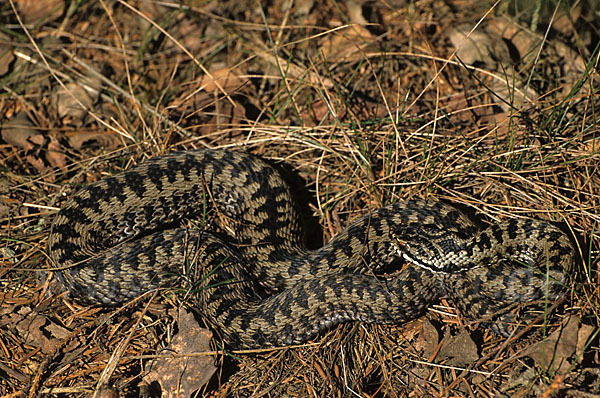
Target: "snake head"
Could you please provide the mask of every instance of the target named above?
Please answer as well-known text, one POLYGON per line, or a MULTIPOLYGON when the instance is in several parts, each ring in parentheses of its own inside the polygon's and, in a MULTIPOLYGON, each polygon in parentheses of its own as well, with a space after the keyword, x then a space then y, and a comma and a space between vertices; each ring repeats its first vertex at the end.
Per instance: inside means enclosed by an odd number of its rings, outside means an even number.
POLYGON ((443 233, 435 238, 425 235, 416 235, 403 239, 397 234, 393 232, 389 235, 391 244, 398 256, 404 258, 407 262, 435 273, 448 273, 461 271, 477 267, 479 264, 472 262, 467 251, 456 240, 452 234, 443 233))

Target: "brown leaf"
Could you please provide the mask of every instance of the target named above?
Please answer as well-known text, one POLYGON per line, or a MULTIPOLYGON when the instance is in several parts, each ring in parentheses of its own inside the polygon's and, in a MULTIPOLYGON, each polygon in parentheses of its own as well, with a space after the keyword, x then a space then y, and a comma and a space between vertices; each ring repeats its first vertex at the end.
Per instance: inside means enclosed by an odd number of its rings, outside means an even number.
POLYGON ((512 106, 519 108, 525 103, 530 103, 540 96, 530 87, 525 88, 520 78, 514 79, 517 74, 513 66, 514 61, 504 40, 511 41, 526 36, 525 30, 517 36, 508 38, 497 22, 493 21, 484 25, 481 29, 473 31, 470 25, 460 25, 449 30, 448 37, 455 48, 457 57, 466 64, 472 65, 478 62, 486 65, 489 70, 504 78, 494 77, 489 84, 493 93, 492 99, 506 112, 510 111, 512 106))
POLYGON ((184 19, 177 23, 177 36, 182 46, 186 48, 190 52, 194 54, 206 49, 207 45, 206 46, 207 39, 206 35, 202 34, 205 26, 194 20, 184 19))
POLYGON ((203 356, 192 355, 210 351, 210 340, 213 334, 206 329, 200 328, 193 315, 184 309, 180 309, 178 319, 179 332, 174 337, 170 344, 164 352, 167 356, 174 353, 177 357, 170 357, 155 359, 149 366, 151 370, 143 379, 146 383, 150 384, 156 381, 160 384, 163 397, 169 397, 188 396, 208 382, 216 370, 213 357, 209 355, 203 356))
POLYGON ((75 131, 66 134, 66 137, 71 147, 75 149, 80 149, 86 145, 90 145, 94 144, 100 147, 110 150, 115 149, 121 146, 121 141, 119 137, 116 133, 111 132, 92 130, 93 131, 86 130, 84 131, 75 131))
POLYGON ((439 334, 436 328, 433 326, 429 320, 425 319, 422 325, 422 330, 415 344, 417 349, 422 348, 423 352, 423 357, 430 360, 437 347, 439 342, 439 334))
POLYGON ((50 141, 48 144, 46 159, 52 167, 65 168, 67 164, 67 160, 65 155, 61 148, 60 144, 54 136, 50 136, 50 141))
POLYGON ((51 21, 58 18, 62 15, 64 7, 64 0, 15 0, 22 17, 26 23, 39 23, 42 19, 46 22, 51 21))
POLYGON ((207 92, 212 92, 220 90, 218 89, 217 82, 225 92, 230 93, 238 90, 248 83, 248 79, 238 75, 228 67, 222 67, 222 68, 211 71, 211 76, 205 75, 202 79, 200 86, 207 92))
POLYGON ((56 105, 56 110, 59 117, 62 118, 68 117, 75 122, 75 124, 80 125, 85 115, 86 115, 92 104, 92 100, 85 89, 76 83, 67 83, 64 88, 61 88, 54 94, 53 101, 56 105))
POLYGON ((364 26, 358 25, 354 25, 345 29, 336 31, 326 36, 322 42, 321 49, 323 53, 329 61, 338 62, 355 62, 364 58, 363 53, 373 40, 373 36, 364 26))
POLYGON ((348 10, 348 14, 350 21, 354 24, 364 25, 369 22, 364 18, 363 14, 362 3, 354 0, 346 0, 345 4, 348 10))
POLYGON ((519 80, 514 81, 513 77, 517 74, 513 67, 513 62, 507 47, 500 32, 496 29, 483 29, 472 31, 471 25, 460 25, 449 30, 448 35, 450 41, 456 49, 456 56, 464 63, 470 65, 481 63, 485 64, 488 69, 504 76, 506 79, 493 78, 489 84, 494 94, 491 98, 506 112, 512 110, 510 104, 518 108, 528 101, 530 102, 538 98, 537 92, 528 87, 526 92, 519 80))
POLYGON ((436 357, 437 360, 442 361, 447 360, 446 363, 453 366, 465 366, 471 364, 479 359, 477 346, 471 338, 469 334, 466 330, 462 330, 458 335, 447 338, 443 343, 436 357))
POLYGON ((586 349, 586 345, 588 344, 589 337, 596 331, 595 327, 588 325, 581 325, 578 334, 576 349, 576 354, 582 353, 586 349))
POLYGON ((457 57, 466 64, 472 65, 477 62, 483 63, 493 70, 497 70, 497 63, 503 64, 505 68, 510 66, 511 60, 509 52, 500 35, 494 31, 489 32, 481 29, 473 31, 471 25, 461 25, 449 29, 448 34, 449 40, 455 48, 457 57))
POLYGON ((72 82, 66 84, 64 88, 60 87, 53 95, 52 101, 55 105, 57 113, 60 118, 66 118, 67 122, 79 126, 83 124, 84 118, 91 109, 93 105, 97 100, 100 93, 99 89, 101 86, 101 80, 96 77, 91 77, 86 79, 86 83, 72 82))
POLYGON ((497 32, 503 39, 509 41, 516 49, 522 59, 521 64, 533 64, 537 56, 539 47, 543 45, 548 46, 556 51, 562 59, 565 77, 573 76, 575 78, 579 78, 579 74, 585 72, 585 61, 581 55, 570 47, 557 40, 545 42, 543 36, 531 31, 524 29, 515 22, 502 18, 492 18, 486 26, 489 31, 497 32))
POLYGON ((8 72, 11 63, 15 57, 12 51, 12 42, 10 38, 4 33, 0 32, 0 77, 8 72))
POLYGON ((490 86, 491 90, 494 94, 493 99, 497 105, 501 107, 506 112, 511 112, 511 107, 521 108, 523 104, 530 104, 536 101, 539 97, 538 93, 532 88, 527 86, 526 91, 524 85, 517 82, 510 81, 512 76, 510 74, 505 76, 507 80, 502 80, 495 78, 490 82, 490 86))
POLYGON ((97 398, 118 398, 119 396, 119 392, 115 387, 108 385, 104 384, 99 387, 95 393, 90 395, 90 397, 97 398))
POLYGON ((70 334, 69 330, 53 322, 47 317, 31 310, 28 306, 14 306, 9 308, 4 308, 0 315, 0 325, 7 325, 12 328, 14 328, 23 339, 26 344, 36 347, 40 347, 43 353, 49 354, 70 334))
POLYGON ((579 316, 570 316, 563 324, 563 325, 544 340, 528 347, 521 355, 530 357, 541 367, 547 371, 553 371, 553 373, 565 374, 572 365, 569 361, 572 357, 582 352, 590 335, 594 332, 595 328, 588 326, 581 326, 579 316))
POLYGON ((33 124, 25 113, 22 112, 2 125, 2 129, 1 134, 4 141, 14 147, 29 150, 34 147, 30 139, 35 136, 40 134, 35 128, 33 124))
MULTIPOLYGON (((317 124, 321 123, 326 124, 331 123, 331 121, 335 119, 331 113, 331 110, 327 102, 323 99, 319 98, 311 104, 310 112, 311 113, 307 112, 302 115, 305 125, 317 124)), ((342 119, 345 114, 344 108, 341 109, 342 115, 336 115, 338 118, 342 119)))
POLYGON ((303 1, 298 1, 294 2, 295 8, 293 13, 297 16, 308 16, 310 12, 314 5, 314 0, 301 0, 303 1))
MULTIPOLYGON (((245 117, 245 108, 239 103, 235 101, 235 106, 225 100, 219 101, 219 105, 216 110, 206 113, 209 114, 213 114, 212 118, 204 125, 202 127, 200 131, 202 136, 207 136, 217 132, 219 132, 232 126, 239 125, 245 117)), ((239 131, 231 132, 231 137, 241 133, 239 131)))
POLYGON ((582 7, 581 3, 576 2, 571 5, 570 9, 567 11, 562 7, 557 10, 556 17, 552 23, 552 28, 557 31, 561 32, 565 37, 572 35, 576 30, 574 25, 577 21, 581 15, 582 11, 582 7))

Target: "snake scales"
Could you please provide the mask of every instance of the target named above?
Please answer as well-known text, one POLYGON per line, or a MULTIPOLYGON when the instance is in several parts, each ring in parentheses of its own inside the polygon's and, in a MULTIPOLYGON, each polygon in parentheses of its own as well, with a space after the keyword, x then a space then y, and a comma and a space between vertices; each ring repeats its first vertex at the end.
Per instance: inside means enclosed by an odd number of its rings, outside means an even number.
POLYGON ((278 171, 257 157, 239 152, 223 150, 202 150, 177 153, 150 159, 129 170, 91 184, 69 199, 53 222, 49 243, 50 257, 60 267, 56 278, 81 301, 112 306, 159 287, 191 281, 199 298, 201 312, 230 346, 239 348, 294 344, 305 341, 324 329, 344 321, 398 322, 417 317, 442 296, 450 298, 464 317, 475 319, 501 311, 511 304, 542 299, 555 300, 564 292, 565 274, 573 263, 574 248, 565 234, 548 223, 531 220, 512 220, 480 229, 454 207, 434 200, 413 200, 388 205, 353 221, 348 227, 320 249, 308 250, 304 247, 300 219, 289 190, 278 171), (193 227, 182 220, 197 220, 193 227))

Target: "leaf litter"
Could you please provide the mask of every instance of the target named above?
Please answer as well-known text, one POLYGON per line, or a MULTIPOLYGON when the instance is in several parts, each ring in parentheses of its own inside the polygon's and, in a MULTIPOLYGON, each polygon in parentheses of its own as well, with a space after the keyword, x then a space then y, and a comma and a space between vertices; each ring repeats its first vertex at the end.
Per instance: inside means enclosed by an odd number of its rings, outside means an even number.
POLYGON ((531 21, 506 4, 468 5, 458 0, 415 2, 280 2, 247 5, 231 1, 183 2, 180 7, 142 0, 128 7, 118 0, 114 5, 49 1, 10 1, 4 10, 0 70, 6 92, 1 98, 0 186, 1 248, 3 299, 0 311, 0 337, 7 360, 0 364, 0 391, 15 397, 58 393, 136 396, 149 383, 158 382, 164 394, 188 395, 195 391, 218 396, 424 396, 541 396, 600 393, 598 383, 589 383, 597 366, 597 228, 599 203, 597 101, 597 57, 585 3, 539 11, 546 19, 531 21), (87 307, 39 286, 35 270, 55 267, 43 255, 50 219, 65 198, 79 186, 162 152, 206 146, 231 146, 257 153, 290 167, 302 180, 293 189, 309 188, 308 219, 316 219, 324 242, 363 211, 399 198, 431 195, 469 207, 491 219, 534 214, 570 225, 582 243, 581 280, 573 288, 572 307, 561 306, 521 336, 507 340, 481 330, 461 326, 460 314, 434 309, 425 318, 403 325, 344 324, 299 347, 243 353, 224 353, 189 313, 173 314, 183 299, 167 294, 147 300, 147 311, 139 313, 135 302, 114 310, 87 307))

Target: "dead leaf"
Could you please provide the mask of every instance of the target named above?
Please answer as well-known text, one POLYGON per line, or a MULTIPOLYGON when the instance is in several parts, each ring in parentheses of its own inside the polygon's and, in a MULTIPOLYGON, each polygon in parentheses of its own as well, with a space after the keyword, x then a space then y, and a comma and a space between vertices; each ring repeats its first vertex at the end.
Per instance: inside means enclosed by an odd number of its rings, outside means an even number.
MULTIPOLYGON (((195 54, 207 48, 207 39, 208 35, 202 33, 205 27, 204 25, 198 23, 196 20, 184 19, 177 23, 177 36, 182 46, 186 48, 190 53, 195 54)), ((163 11, 163 15, 167 11, 163 11)))
POLYGON ((588 325, 581 325, 578 334, 576 349, 576 354, 582 353, 586 348, 587 343, 588 345, 588 340, 591 335, 596 331, 595 327, 588 325))
POLYGON ((436 349, 439 343, 439 334, 437 330, 431 323, 429 320, 425 319, 423 322, 421 332, 415 344, 417 349, 421 348, 423 351, 423 358, 430 360, 436 349))
POLYGON ((557 40, 545 42, 543 36, 523 28, 514 22, 503 18, 491 18, 486 26, 489 31, 497 32, 504 40, 510 41, 521 57, 520 63, 526 65, 530 65, 534 63, 538 55, 538 49, 543 45, 548 47, 545 51, 553 48, 562 59, 563 76, 578 79, 580 74, 585 71, 586 64, 581 55, 570 47, 557 40))
MULTIPOLYGON (((139 9, 140 13, 149 18, 155 20, 160 18, 164 16, 168 12, 168 8, 154 1, 148 0, 141 0, 139 3, 139 9)), ((140 18, 142 21, 144 27, 148 28, 152 25, 149 21, 144 18, 140 18)))
POLYGON ((31 138, 40 134, 35 128, 25 112, 22 112, 2 125, 2 130, 1 134, 4 141, 9 144, 17 148, 28 150, 32 149, 34 146, 31 141, 31 138))
POLYGON ((500 390, 505 392, 515 388, 526 386, 530 386, 536 392, 531 396, 539 396, 541 393, 539 389, 535 384, 535 380, 539 378, 539 374, 538 370, 533 367, 526 368, 524 371, 519 367, 515 367, 511 372, 508 380, 501 386, 500 390))
POLYGON ((517 73, 513 67, 513 60, 500 32, 496 29, 480 29, 471 32, 471 25, 463 25, 450 29, 448 35, 450 41, 456 49, 456 55, 464 64, 473 65, 481 62, 491 71, 504 78, 493 78, 489 84, 493 94, 492 99, 506 112, 510 111, 512 107, 519 108, 526 103, 530 103, 538 98, 538 94, 529 86, 526 92, 517 76, 516 80, 517 73))
MULTIPOLYGON (((47 168, 44 158, 50 166, 62 168, 66 166, 66 159, 58 141, 54 136, 48 136, 37 131, 32 123, 23 111, 15 117, 7 122, 3 125, 1 134, 4 141, 13 146, 30 152, 25 155, 28 162, 41 172, 47 168), (37 148, 43 148, 46 147, 46 151, 40 152, 31 150, 37 148)), ((43 178, 47 181, 53 181, 54 176, 50 175, 43 178)))
MULTIPOLYGON (((207 115, 212 115, 211 119, 201 127, 200 132, 202 136, 207 136, 217 132, 221 132, 225 129, 226 130, 233 126, 239 125, 246 116, 245 108, 241 104, 234 100, 235 106, 225 100, 222 101, 218 101, 217 105, 214 110, 206 112, 207 115)), ((230 133, 232 137, 241 133, 237 131, 230 133)))
POLYGON ((338 30, 326 36, 322 41, 321 46, 321 50, 327 59, 333 62, 355 62, 364 58, 363 53, 373 41, 373 36, 364 26, 358 25, 353 25, 346 29, 338 30))
MULTIPOLYGON (((16 131, 14 137, 23 140, 20 144, 27 152, 25 157, 28 163, 41 173, 47 170, 47 163, 43 160, 46 159, 52 166, 63 167, 65 163, 56 162, 52 157, 53 150, 51 148, 59 147, 57 140, 51 136, 50 141, 47 136, 41 133, 37 133, 33 135, 29 135, 29 132, 19 130, 20 135, 16 135, 16 131), (48 151, 31 150, 36 148, 40 149, 44 148, 45 146, 48 151)), ((56 176, 52 174, 48 174, 43 177, 43 180, 49 182, 53 182, 56 176)))
POLYGON ((576 29, 574 25, 577 21, 581 15, 582 11, 582 7, 581 3, 576 2, 573 3, 568 11, 562 7, 557 10, 556 17, 552 23, 552 28, 562 33, 565 37, 573 34, 576 29))
MULTIPOLYGON (((59 145, 55 138, 48 139, 45 135, 37 131, 25 113, 21 112, 17 116, 5 123, 2 127, 1 135, 5 142, 17 148, 23 149, 27 151, 25 158, 36 170, 42 172, 47 169, 47 165, 44 161, 44 153, 47 161, 54 167, 65 167, 66 161, 59 161, 54 154, 59 145), (44 152, 36 151, 31 150, 38 148, 43 148, 47 146, 48 151, 44 152)), ((46 175, 43 180, 50 182, 54 181, 55 175, 46 175)))
POLYGON ((95 398, 118 398, 119 396, 119 391, 115 388, 112 386, 104 384, 99 387, 93 396, 95 398))
POLYGON ((5 325, 16 330, 23 339, 25 344, 41 348, 42 352, 48 354, 53 352, 57 346, 61 344, 63 340, 69 336, 70 332, 69 330, 53 322, 47 317, 32 310, 27 306, 13 306, 8 308, 4 308, 0 315, 0 325, 5 325))
POLYGON ((320 123, 327 124, 336 118, 342 119, 346 112, 344 108, 340 111, 344 113, 340 115, 332 115, 332 111, 329 105, 323 98, 319 98, 311 104, 310 112, 307 112, 302 115, 303 120, 305 125, 318 124, 320 123))
POLYGON ((92 100, 85 89, 76 83, 72 82, 65 85, 65 88, 60 88, 55 94, 53 101, 56 105, 56 110, 59 117, 64 118, 68 116, 76 125, 81 125, 84 117, 87 113, 87 110, 91 108, 92 100))
POLYGON ((348 0, 345 2, 348 10, 348 15, 351 22, 355 24, 364 25, 369 22, 364 18, 363 13, 362 6, 362 2, 358 2, 354 0, 348 0))
MULTIPOLYGON (((12 209, 11 208, 11 207, 1 202, 0 203, 0 218, 4 218, 9 216, 12 209)), ((3 249, 1 253, 4 255, 6 255, 5 251, 3 249)), ((6 198, 2 197, 2 201, 6 200, 4 199, 6 198)))
POLYGON ((484 64, 488 64, 492 61, 492 57, 490 55, 490 48, 491 46, 489 37, 484 33, 480 31, 469 32, 471 30, 464 26, 459 26, 455 28, 451 28, 448 32, 448 38, 454 47, 456 52, 456 56, 463 62, 468 65, 472 65, 476 62, 483 62, 484 64))
POLYGON ((156 381, 160 384, 163 397, 187 397, 194 391, 200 388, 209 381, 215 371, 214 360, 212 356, 194 356, 194 354, 210 351, 210 341, 212 334, 209 330, 200 328, 192 313, 180 308, 178 319, 179 330, 163 354, 168 355, 173 354, 177 356, 156 359, 149 365, 150 371, 144 378, 144 382, 151 384, 156 381))
POLYGON ((301 0, 303 1, 298 1, 294 2, 295 7, 294 12, 295 15, 300 16, 305 16, 309 15, 310 12, 314 5, 314 0, 301 0))
POLYGON ((504 112, 511 112, 512 107, 519 109, 525 104, 533 104, 539 97, 538 93, 533 88, 529 87, 525 90, 522 84, 516 82, 512 75, 507 74, 504 81, 496 78, 490 82, 490 87, 493 94, 493 99, 497 105, 501 107, 504 112))
POLYGON ((8 72, 11 64, 15 57, 12 51, 12 42, 10 38, 4 33, 0 32, 0 76, 2 76, 8 72))
MULTIPOLYGON (((541 367, 546 371, 564 375, 572 365, 570 361, 572 357, 582 352, 589 337, 595 331, 594 327, 580 325, 580 317, 576 316, 570 316, 563 324, 563 325, 544 340, 528 347, 521 355, 530 357, 541 367)), ((581 357, 577 359, 581 361, 581 357)))
POLYGON ((449 337, 450 338, 445 339, 436 357, 437 361, 446 361, 446 363, 452 366, 465 366, 473 363, 479 359, 477 346, 471 338, 469 334, 466 330, 462 330, 458 335, 449 337))
POLYGON ((60 87, 53 95, 52 101, 55 105, 57 113, 60 118, 66 118, 67 123, 79 126, 83 124, 84 118, 91 109, 93 105, 97 100, 100 94, 101 80, 97 77, 88 77, 85 82, 71 82, 66 84, 64 88, 60 87))
POLYGON ((63 169, 66 168, 67 162, 66 155, 65 157, 64 151, 61 150, 61 146, 56 137, 50 135, 50 141, 49 141, 46 155, 46 159, 52 167, 61 168, 63 169))
POLYGON ((212 76, 204 75, 200 85, 205 91, 210 92, 219 91, 217 83, 222 87, 225 92, 229 93, 237 91, 250 81, 246 78, 242 77, 238 75, 228 67, 222 67, 210 72, 212 76))
POLYGON ((77 130, 77 131, 67 133, 66 136, 70 146, 75 149, 80 149, 87 145, 94 145, 110 150, 119 148, 122 143, 119 137, 116 133, 108 131, 90 130, 81 131, 77 130))
POLYGON ((45 22, 49 22, 58 18, 62 15, 64 8, 64 0, 15 0, 24 21, 29 24, 38 23, 42 20, 45 22))
MULTIPOLYGON (((496 44, 500 38, 499 35, 480 30, 471 31, 471 25, 460 25, 449 29, 448 33, 448 37, 453 46, 455 47, 456 55, 464 64, 472 65, 478 62, 483 63, 493 70, 497 70, 497 54, 498 48, 503 48, 496 44)), ((504 48, 504 53, 500 51, 500 59, 502 63, 510 63, 510 57, 506 48, 504 48)))

